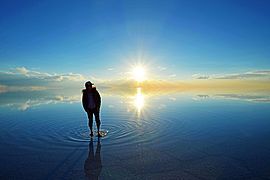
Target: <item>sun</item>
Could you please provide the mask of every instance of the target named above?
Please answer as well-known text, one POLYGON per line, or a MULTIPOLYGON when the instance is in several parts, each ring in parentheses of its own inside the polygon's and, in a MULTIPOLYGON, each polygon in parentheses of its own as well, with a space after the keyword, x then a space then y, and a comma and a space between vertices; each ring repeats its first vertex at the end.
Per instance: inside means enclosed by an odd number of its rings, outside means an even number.
POLYGON ((144 81, 146 79, 146 75, 145 68, 141 66, 137 66, 133 68, 132 72, 133 80, 134 78, 137 82, 141 82, 144 81))

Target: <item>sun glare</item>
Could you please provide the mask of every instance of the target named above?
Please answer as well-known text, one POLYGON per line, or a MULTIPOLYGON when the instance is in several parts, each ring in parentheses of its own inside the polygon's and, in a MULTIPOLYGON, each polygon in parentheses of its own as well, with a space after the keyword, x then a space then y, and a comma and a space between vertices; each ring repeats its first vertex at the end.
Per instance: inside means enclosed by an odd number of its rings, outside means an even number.
POLYGON ((132 73, 133 77, 137 82, 141 82, 145 80, 146 76, 145 78, 145 68, 144 68, 141 66, 137 66, 133 68, 132 73))

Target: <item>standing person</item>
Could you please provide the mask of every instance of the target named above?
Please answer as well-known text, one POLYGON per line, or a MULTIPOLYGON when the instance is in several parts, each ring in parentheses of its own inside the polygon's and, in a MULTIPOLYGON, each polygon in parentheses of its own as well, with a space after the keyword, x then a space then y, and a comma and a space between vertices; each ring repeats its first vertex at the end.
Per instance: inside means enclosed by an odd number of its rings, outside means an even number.
POLYGON ((100 114, 101 98, 99 93, 96 89, 96 87, 91 86, 94 84, 89 81, 88 80, 85 84, 85 89, 82 90, 83 94, 82 98, 82 102, 84 110, 87 112, 89 122, 88 123, 90 130, 91 131, 90 136, 93 136, 93 128, 92 130, 93 122, 93 115, 94 113, 97 129, 99 138, 100 137, 101 137, 100 133, 99 133, 101 121, 100 123, 100 117, 99 112, 100 114))

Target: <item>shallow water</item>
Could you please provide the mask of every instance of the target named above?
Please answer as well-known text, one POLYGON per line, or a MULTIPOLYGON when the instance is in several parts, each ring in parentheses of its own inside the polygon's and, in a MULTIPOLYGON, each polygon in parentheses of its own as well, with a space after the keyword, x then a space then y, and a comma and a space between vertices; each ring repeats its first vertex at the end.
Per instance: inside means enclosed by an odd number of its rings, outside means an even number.
POLYGON ((233 96, 223 94, 214 98, 205 95, 174 94, 159 96, 147 96, 137 93, 133 97, 111 96, 103 96, 101 117, 102 123, 102 128, 109 131, 108 135, 98 140, 97 136, 90 140, 86 114, 83 112, 80 101, 66 100, 55 101, 48 98, 34 99, 29 98, 17 102, 7 101, 13 103, 2 103, 0 107, 0 163, 0 179, 94 179, 98 177, 102 179, 245 179, 270 179, 270 103, 266 101, 260 102, 250 98, 243 98, 237 99, 233 96))

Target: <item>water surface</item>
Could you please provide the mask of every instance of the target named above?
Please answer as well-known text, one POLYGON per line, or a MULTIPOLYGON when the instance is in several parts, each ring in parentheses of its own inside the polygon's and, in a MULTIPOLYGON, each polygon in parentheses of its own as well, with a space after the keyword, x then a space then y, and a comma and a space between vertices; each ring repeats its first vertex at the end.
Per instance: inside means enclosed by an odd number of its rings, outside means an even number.
POLYGON ((105 179, 237 179, 270 179, 270 104, 267 97, 225 94, 210 96, 206 94, 197 95, 184 93, 149 96, 144 95, 142 89, 136 89, 134 94, 127 96, 114 96, 106 95, 102 96, 102 128, 109 131, 108 135, 98 141, 97 136, 90 140, 86 114, 83 111, 79 98, 71 96, 26 96, 14 100, 8 93, 1 95, 0 118, 0 179, 88 179, 98 178, 105 179))

